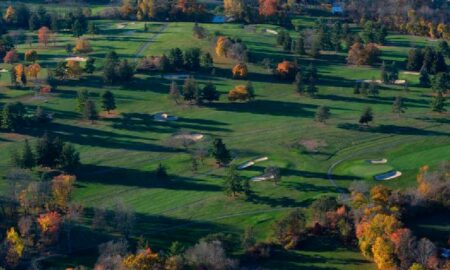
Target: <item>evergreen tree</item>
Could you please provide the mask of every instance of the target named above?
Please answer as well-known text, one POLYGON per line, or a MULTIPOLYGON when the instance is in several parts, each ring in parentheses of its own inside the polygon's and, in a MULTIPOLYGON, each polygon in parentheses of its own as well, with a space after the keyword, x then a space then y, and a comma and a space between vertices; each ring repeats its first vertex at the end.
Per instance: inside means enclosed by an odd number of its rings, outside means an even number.
POLYGON ((63 145, 59 138, 51 139, 49 135, 45 132, 44 136, 37 141, 35 153, 36 153, 36 164, 41 165, 39 166, 54 168, 60 159, 61 154, 63 145))
POLYGON ((163 54, 160 59, 158 70, 159 70, 164 73, 170 71, 172 68, 170 62, 168 58, 165 54, 163 54))
POLYGON ((69 173, 73 173, 78 169, 81 164, 80 163, 80 159, 79 154, 76 150, 74 146, 71 144, 64 144, 61 151, 60 162, 60 166, 62 170, 69 173))
POLYGON ((310 52, 310 56, 314 58, 318 58, 320 56, 320 52, 321 46, 320 39, 318 37, 314 37, 314 38, 311 45, 310 52))
POLYGON ((329 107, 325 106, 319 106, 317 110, 315 116, 315 121, 322 123, 325 123, 330 117, 330 111, 329 107))
POLYGON ((83 115, 84 119, 89 120, 90 120, 92 124, 94 121, 98 119, 98 116, 95 104, 95 102, 91 100, 87 100, 85 105, 84 108, 83 115))
POLYGON ((102 95, 102 108, 109 113, 111 112, 109 111, 116 109, 116 106, 114 94, 111 91, 107 90, 102 95))
POLYGON ((397 96, 394 100, 392 108, 392 112, 398 114, 400 117, 400 114, 404 113, 406 108, 404 104, 403 99, 401 96, 397 96))
POLYGON ((273 166, 267 166, 269 167, 265 168, 264 173, 265 176, 270 177, 271 180, 277 185, 281 180, 281 171, 279 167, 273 166))
POLYGON ((359 123, 362 125, 367 125, 368 127, 369 122, 373 121, 373 113, 371 107, 366 107, 363 112, 361 116, 360 115, 359 123))
POLYGON ((389 82, 393 82, 397 80, 398 80, 398 78, 399 72, 395 62, 393 61, 390 66, 389 69, 389 82))
POLYGON ((168 175, 165 167, 160 163, 159 162, 158 166, 155 171, 155 175, 158 180, 164 180, 168 179, 168 175))
POLYGON ((126 83, 131 81, 134 75, 134 69, 128 62, 128 60, 124 59, 126 60, 121 61, 116 70, 115 69, 115 74, 117 78, 117 80, 121 83, 126 83))
POLYGON ((424 64, 420 70, 420 75, 419 79, 420 85, 424 87, 428 87, 430 84, 430 80, 428 72, 425 65, 424 64))
POLYGON ((47 124, 50 120, 49 116, 42 107, 38 106, 36 109, 34 116, 34 118, 37 124, 47 124))
POLYGON ((184 61, 183 52, 178 48, 174 48, 169 51, 169 57, 168 55, 169 62, 172 67, 177 70, 180 69, 182 69, 184 65, 184 61))
POLYGON ((381 81, 384 83, 388 83, 389 81, 389 76, 387 71, 386 68, 386 67, 384 60, 381 66, 381 81))
POLYGON ((228 165, 231 160, 231 158, 230 154, 225 145, 220 138, 218 138, 213 141, 213 147, 212 154, 215 159, 216 159, 216 163, 220 166, 224 166, 228 165))
POLYGON ((29 140, 25 140, 24 146, 20 157, 20 166, 21 168, 30 169, 34 167, 35 165, 35 157, 30 145, 28 141, 29 140))
POLYGON ((116 67, 114 63, 106 63, 103 69, 103 81, 104 79, 105 83, 112 84, 117 80, 116 75, 116 67))
POLYGON ((365 82, 363 82, 362 85, 361 90, 361 94, 366 97, 367 95, 368 97, 369 84, 365 82))
POLYGON ((447 73, 439 72, 441 73, 438 73, 434 76, 432 85, 433 91, 435 91, 445 93, 450 87, 450 75, 447 73))
POLYGON ((79 90, 77 93, 77 109, 81 114, 82 112, 83 114, 86 103, 89 98, 89 94, 88 90, 84 89, 83 90, 79 90))
POLYGON ((374 79, 372 79, 371 83, 369 85, 369 94, 373 96, 378 96, 379 94, 379 90, 378 86, 374 81, 374 79))
POLYGON ((74 37, 79 37, 83 35, 84 33, 83 25, 81 23, 77 18, 72 25, 72 33, 74 37))
POLYGON ((437 93, 433 98, 431 105, 432 109, 432 111, 441 113, 446 111, 445 106, 445 98, 442 93, 443 92, 437 92, 437 93))
POLYGON ((313 97, 317 94, 318 90, 318 89, 313 81, 311 81, 308 85, 306 89, 307 94, 312 97, 313 97))
POLYGON ((297 72, 294 83, 296 92, 301 95, 303 95, 305 92, 305 88, 303 82, 303 76, 301 71, 300 71, 298 72, 297 72))
POLYGON ((424 55, 421 49, 416 49, 414 48, 409 50, 408 55, 407 63, 406 68, 408 70, 414 71, 418 71, 423 65, 424 59, 424 55))
POLYGON ((302 35, 300 35, 297 40, 295 44, 295 53, 299 54, 300 55, 305 55, 306 53, 305 48, 304 39, 302 35))
POLYGON ((434 60, 432 64, 432 72, 435 74, 442 72, 447 72, 448 70, 444 55, 440 52, 437 52, 436 51, 434 60))
POLYGON ((85 72, 89 74, 92 74, 95 70, 95 59, 91 57, 89 57, 86 62, 85 68, 85 72))
POLYGON ((283 44, 283 47, 284 51, 288 51, 287 52, 291 51, 292 45, 292 40, 291 36, 287 33, 285 36, 284 40, 282 46, 283 44))
POLYGON ((201 52, 199 48, 191 48, 184 51, 184 65, 187 70, 191 70, 194 71, 199 69, 200 67, 200 60, 201 52))
POLYGON ((40 24, 39 17, 35 14, 33 13, 30 18, 28 22, 28 27, 30 31, 33 31, 39 28, 40 24))
POLYGON ((208 82, 203 88, 201 94, 201 99, 210 102, 214 101, 218 101, 220 97, 220 93, 219 93, 214 85, 210 82, 208 82))
POLYGON ((190 76, 184 81, 183 90, 183 96, 184 100, 188 101, 191 103, 196 103, 200 101, 199 98, 199 92, 197 84, 195 80, 192 76, 190 76))
POLYGON ((91 21, 88 25, 88 33, 92 35, 94 35, 98 33, 98 30, 96 24, 92 22, 91 21))
POLYGON ((203 66, 206 70, 210 71, 214 66, 213 59, 210 53, 208 52, 204 54, 203 53, 202 62, 203 66))
POLYGON ((228 168, 227 173, 225 179, 224 186, 224 190, 227 195, 232 197, 236 197, 236 196, 244 191, 242 183, 243 182, 241 178, 238 174, 237 169, 235 165, 232 165, 228 168))
POLYGON ((439 42, 438 48, 439 52, 440 52, 445 56, 450 57, 450 48, 446 40, 443 40, 439 42))

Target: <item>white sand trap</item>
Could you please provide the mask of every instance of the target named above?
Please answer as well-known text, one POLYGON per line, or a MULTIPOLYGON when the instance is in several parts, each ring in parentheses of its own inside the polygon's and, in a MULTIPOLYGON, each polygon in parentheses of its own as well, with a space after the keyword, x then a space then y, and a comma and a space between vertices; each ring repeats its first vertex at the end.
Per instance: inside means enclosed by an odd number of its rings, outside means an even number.
POLYGON ((385 158, 381 159, 375 160, 370 160, 368 161, 372 164, 386 164, 388 160, 385 158))
POLYGON ((251 180, 249 181, 258 182, 274 179, 276 177, 272 175, 259 175, 261 176, 256 176, 249 179, 251 180))
POLYGON ((406 80, 395 80, 394 83, 396 85, 402 85, 406 84, 406 80))
POLYGON ((403 174, 399 171, 391 171, 386 173, 377 175, 375 177, 376 180, 389 180, 397 178, 401 176, 403 174))
POLYGON ((187 140, 198 141, 203 139, 204 137, 204 135, 202 134, 182 134, 174 136, 175 139, 180 139, 187 140))
POLYGON ((418 75, 416 76, 420 75, 420 72, 409 71, 405 71, 401 73, 404 73, 402 74, 409 75, 418 75))
POLYGON ((87 60, 87 58, 79 57, 69 57, 64 60, 69 61, 82 62, 86 62, 87 60))
POLYGON ((118 29, 122 29, 126 27, 126 24, 116 24, 116 26, 118 29))
POLYGON ((188 74, 166 74, 168 75, 164 75, 163 78, 170 80, 185 80, 190 77, 189 76, 188 74))
POLYGON ((178 120, 178 117, 174 116, 170 116, 169 114, 162 112, 158 113, 157 112, 154 116, 154 120, 156 121, 163 122, 170 121, 174 121, 178 120))
POLYGON ((9 71, 3 68, 3 69, 0 70, 0 73, 8 73, 9 71))
POLYGON ((262 157, 260 158, 256 158, 258 159, 251 160, 242 164, 239 167, 238 165, 238 169, 244 169, 254 165, 255 164, 259 162, 265 161, 268 160, 268 157, 262 157))
POLYGON ((265 29, 265 32, 271 34, 276 35, 279 33, 277 31, 270 29, 265 29))
POLYGON ((382 81, 380 80, 356 80, 356 82, 360 83, 364 82, 365 83, 370 83, 374 82, 372 83, 382 84, 382 81))

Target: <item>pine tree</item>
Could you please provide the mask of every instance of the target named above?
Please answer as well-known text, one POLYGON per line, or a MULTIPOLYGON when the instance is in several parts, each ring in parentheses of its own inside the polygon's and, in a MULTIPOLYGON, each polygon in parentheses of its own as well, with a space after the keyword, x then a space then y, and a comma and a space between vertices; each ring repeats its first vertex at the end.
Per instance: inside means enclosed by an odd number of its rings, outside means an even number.
POLYGON ((86 62, 85 68, 85 72, 89 74, 92 74, 95 70, 95 59, 91 57, 89 57, 86 62))
POLYGON ((441 72, 439 73, 438 73, 434 76, 432 84, 433 91, 445 93, 450 87, 450 75, 447 73, 441 72))
POLYGON ((238 175, 236 165, 232 165, 228 168, 227 173, 225 179, 224 186, 224 190, 227 195, 232 197, 236 197, 238 194, 243 192, 242 180, 240 176, 238 175))
POLYGON ((98 116, 95 104, 95 102, 91 100, 87 100, 85 105, 84 108, 83 115, 84 119, 89 120, 90 120, 92 124, 94 121, 98 119, 98 116))
POLYGON ((295 44, 295 52, 300 55, 305 55, 306 53, 305 48, 304 39, 302 35, 300 35, 295 44))
POLYGON ((307 94, 312 97, 313 97, 317 94, 318 90, 318 89, 313 81, 311 81, 308 85, 306 89, 307 94))
POLYGON ((389 76, 387 71, 386 68, 386 67, 384 60, 381 66, 381 81, 384 83, 388 83, 389 81, 389 76))
POLYGON ((36 164, 40 165, 40 166, 53 168, 57 163, 60 159, 63 146, 63 144, 59 138, 51 139, 49 135, 45 132, 44 136, 37 141, 35 152, 36 154, 36 164))
POLYGON ((79 37, 84 34, 84 31, 83 26, 79 20, 77 18, 72 25, 72 30, 73 36, 78 38, 79 37))
POLYGON ((301 95, 303 95, 305 92, 305 88, 303 82, 303 76, 301 71, 300 71, 298 72, 297 72, 294 83, 296 92, 301 95))
POLYGON ((111 110, 117 109, 116 108, 116 106, 114 94, 111 91, 107 90, 102 95, 102 108, 109 114, 111 110))
POLYGON ((208 82, 203 88, 201 94, 201 99, 210 102, 214 101, 218 101, 220 97, 220 93, 219 93, 214 85, 210 82, 208 82))
POLYGON ((445 98, 442 93, 443 92, 437 92, 437 93, 433 98, 431 106, 432 107, 432 111, 441 113, 445 111, 446 111, 445 106, 445 98))
POLYGON ((213 141, 213 147, 212 154, 215 159, 216 159, 216 163, 220 166, 224 166, 228 165, 231 160, 231 158, 230 154, 225 145, 220 138, 218 138, 213 141))
POLYGON ((325 106, 319 106, 317 110, 315 116, 315 121, 322 123, 325 123, 330 117, 330 111, 329 107, 325 106))
POLYGON ((394 101, 392 107, 392 112, 398 114, 399 117, 400 115, 400 114, 404 113, 406 108, 404 104, 403 99, 401 96, 397 96, 394 101))
POLYGON ((30 169, 34 167, 35 165, 35 157, 30 145, 28 141, 29 140, 25 140, 24 147, 21 154, 20 159, 20 166, 21 168, 30 169))
POLYGON ((374 79, 372 79, 371 83, 369 85, 369 94, 373 96, 378 96, 379 94, 379 90, 378 86, 374 81, 374 79))
POLYGON ((371 107, 366 107, 363 112, 359 120, 359 123, 362 125, 367 125, 368 127, 369 122, 373 121, 373 115, 371 107))
POLYGON ((420 70, 420 75, 419 79, 420 85, 424 87, 428 87, 430 84, 430 80, 428 72, 425 65, 424 64, 420 70))
POLYGON ((213 59, 210 53, 208 52, 204 54, 202 58, 202 63, 204 68, 209 71, 214 67, 213 59))
POLYGON ((64 144, 61 151, 60 162, 61 169, 69 173, 73 173, 79 168, 80 164, 80 160, 79 153, 76 151, 75 147, 71 144, 64 144))
POLYGON ((197 84, 195 80, 192 76, 190 76, 184 81, 183 90, 183 94, 184 100, 188 101, 191 103, 196 103, 200 101, 199 98, 199 92, 197 84))
POLYGON ((81 114, 82 112, 83 114, 86 103, 89 98, 89 94, 88 90, 84 90, 86 89, 82 90, 79 90, 77 94, 77 109, 81 114))

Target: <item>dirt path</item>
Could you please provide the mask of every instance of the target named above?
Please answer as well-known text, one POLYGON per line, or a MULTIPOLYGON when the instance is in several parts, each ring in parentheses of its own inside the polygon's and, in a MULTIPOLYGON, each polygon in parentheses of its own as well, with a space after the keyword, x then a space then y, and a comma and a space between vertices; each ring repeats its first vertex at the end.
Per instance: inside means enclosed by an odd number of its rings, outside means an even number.
POLYGON ((135 54, 134 62, 137 62, 138 59, 144 56, 144 53, 148 48, 155 40, 155 39, 159 37, 159 35, 165 31, 168 27, 169 24, 168 23, 164 23, 162 26, 156 33, 149 37, 149 39, 141 45, 138 49, 135 54))

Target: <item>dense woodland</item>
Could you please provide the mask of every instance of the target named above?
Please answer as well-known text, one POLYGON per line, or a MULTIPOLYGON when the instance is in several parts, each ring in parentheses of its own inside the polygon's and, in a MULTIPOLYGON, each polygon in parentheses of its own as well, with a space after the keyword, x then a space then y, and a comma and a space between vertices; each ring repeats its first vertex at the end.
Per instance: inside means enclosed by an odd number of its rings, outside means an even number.
MULTIPOLYGON (((414 223, 433 214, 446 216, 450 214, 450 165, 446 149, 450 130, 446 103, 450 90, 450 2, 442 0, 345 0, 339 3, 303 0, 226 0, 222 3, 188 0, 170 1, 162 0, 84 1, 80 2, 51 0, 6 4, 1 11, 0 28, 0 57, 2 64, 0 95, 0 125, 1 143, 15 142, 14 147, 0 148, 5 159, 0 188, 0 269, 94 269, 98 270, 197 269, 287 269, 270 263, 285 259, 289 252, 303 249, 307 243, 333 239, 340 247, 359 252, 379 270, 450 270, 450 257, 444 256, 450 247, 450 234, 438 241, 415 231, 414 223), (257 231, 252 221, 237 232, 203 229, 187 242, 185 235, 172 235, 176 240, 166 245, 147 235, 139 212, 119 199, 109 206, 88 207, 73 194, 84 187, 92 152, 85 154, 85 140, 95 140, 94 136, 75 140, 60 128, 67 118, 88 130, 110 120, 116 128, 125 130, 138 121, 134 131, 158 132, 144 127, 150 121, 168 121, 171 115, 127 114, 125 97, 121 90, 140 86, 160 89, 167 107, 187 111, 218 109, 248 113, 268 110, 267 93, 259 90, 261 84, 273 82, 291 90, 285 96, 306 103, 294 108, 280 102, 274 117, 284 110, 300 111, 307 102, 321 102, 328 93, 323 87, 334 74, 323 71, 335 62, 356 69, 370 69, 372 78, 352 81, 345 86, 351 93, 342 101, 367 100, 367 106, 351 108, 356 114, 350 119, 335 115, 337 94, 325 103, 314 106, 308 120, 316 131, 335 124, 339 128, 360 131, 365 138, 370 133, 407 134, 411 136, 437 135, 444 139, 438 161, 428 166, 427 156, 412 169, 416 173, 403 176, 407 184, 393 187, 380 182, 356 180, 344 188, 334 184, 329 191, 312 196, 306 204, 290 204, 281 212, 270 217, 270 225, 264 225, 264 235, 257 231), (128 56, 115 49, 100 49, 94 39, 107 32, 103 25, 143 25, 139 33, 150 36, 154 30, 153 22, 161 25, 190 23, 187 30, 194 41, 205 45, 183 44, 184 40, 165 43, 162 53, 128 56), (274 34, 267 36, 280 57, 256 50, 250 40, 225 32, 228 25, 239 25, 239 30, 254 33, 259 25, 274 27, 274 34), (389 40, 389 34, 432 40, 434 45, 409 46, 407 56, 399 60, 385 58, 386 48, 395 47, 389 40), (443 131, 422 131, 406 116, 416 95, 424 99, 422 110, 413 114, 431 118, 443 131), (37 104, 15 96, 6 98, 6 91, 17 91, 35 99, 54 96, 66 99, 70 113, 64 114, 50 108, 52 100, 37 104), (387 131, 383 121, 403 121, 407 127, 387 131), (209 23, 217 17, 224 18, 224 30, 210 30, 209 23), (75 4, 79 7, 62 12, 55 11, 54 6, 75 4), (392 110, 373 113, 379 100, 392 110), (313 19, 308 26, 296 23, 300 15, 313 19), (53 50, 67 58, 50 57, 45 53, 53 50), (332 14, 332 4, 339 4, 343 12, 332 14), (410 81, 402 79, 405 72, 418 77, 410 81), (391 87, 396 91, 389 99, 385 97, 391 87), (166 76, 176 76, 165 83, 160 83, 166 76), (116 123, 118 111, 122 114, 120 123, 116 123), (256 77, 256 68, 265 76, 256 77), (392 115, 385 119, 382 113, 392 115)), ((176 153, 189 173, 218 171, 220 204, 254 203, 263 197, 256 181, 243 172, 236 160, 239 152, 226 136, 212 136, 200 146, 194 139, 177 140, 173 135, 161 149, 145 151, 176 153)), ((144 179, 152 179, 148 189, 166 188, 174 191, 176 172, 161 157, 144 179)), ((293 166, 276 163, 261 169, 270 190, 283 186, 293 166)), ((301 144, 291 143, 286 151, 303 155, 316 155, 317 141, 301 144)), ((114 135, 99 136, 104 144, 115 144, 114 135)), ((319 176, 327 181, 333 177, 330 171, 319 176)), ((133 144, 124 144, 117 148, 132 149, 133 144)), ((307 267, 300 269, 338 269, 307 267)), ((282 199, 272 199, 272 206, 282 199)), ((129 179, 124 185, 140 179, 129 179)))

